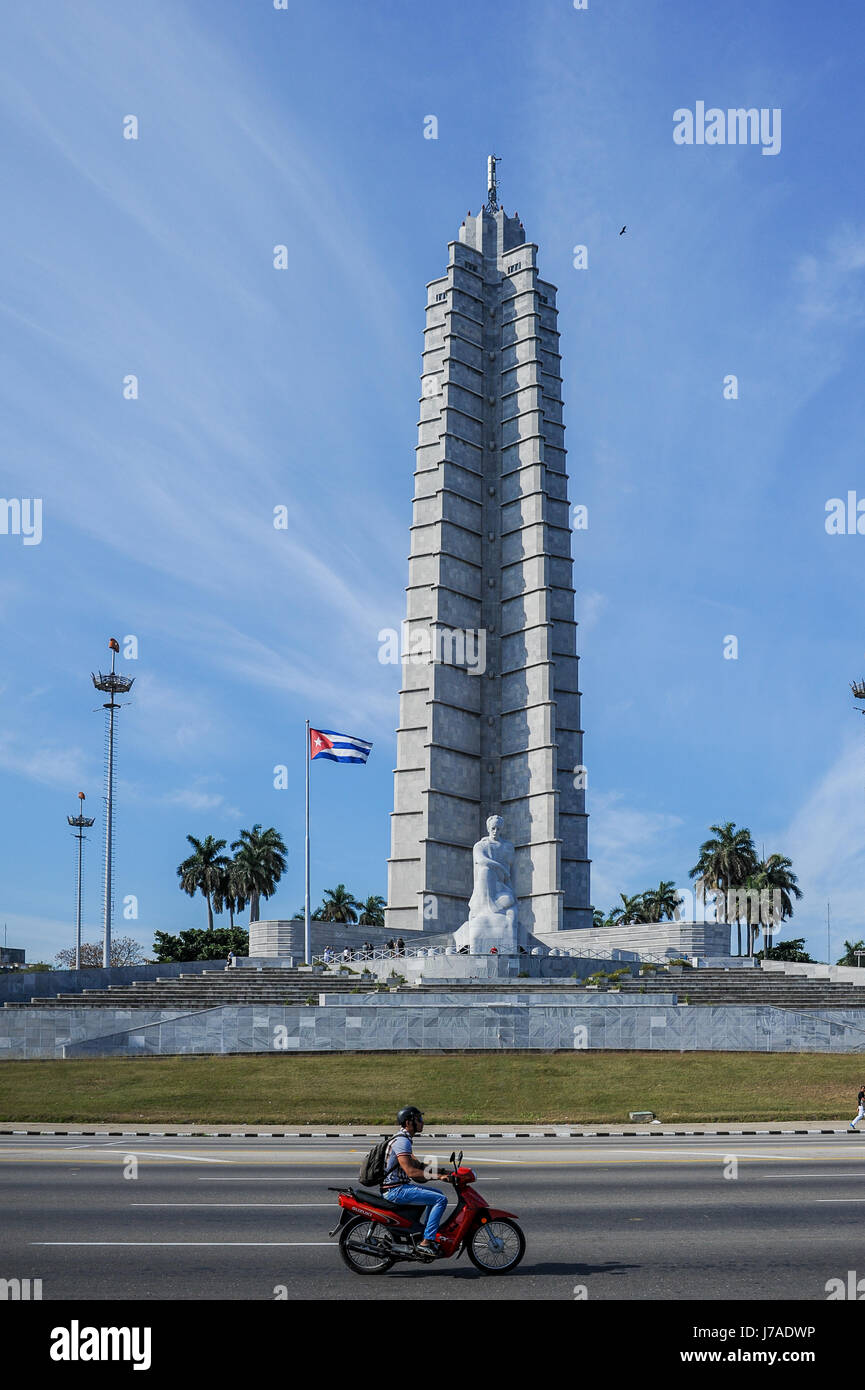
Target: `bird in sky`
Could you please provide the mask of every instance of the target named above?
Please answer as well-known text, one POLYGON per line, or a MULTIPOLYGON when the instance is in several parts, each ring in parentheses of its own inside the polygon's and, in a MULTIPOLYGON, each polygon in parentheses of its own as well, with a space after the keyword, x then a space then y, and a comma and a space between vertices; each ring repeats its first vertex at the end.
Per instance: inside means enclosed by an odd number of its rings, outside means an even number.
POLYGON ((625 226, 627 225, 623 226, 619 234, 620 236, 624 234, 626 232, 627 226, 625 226))

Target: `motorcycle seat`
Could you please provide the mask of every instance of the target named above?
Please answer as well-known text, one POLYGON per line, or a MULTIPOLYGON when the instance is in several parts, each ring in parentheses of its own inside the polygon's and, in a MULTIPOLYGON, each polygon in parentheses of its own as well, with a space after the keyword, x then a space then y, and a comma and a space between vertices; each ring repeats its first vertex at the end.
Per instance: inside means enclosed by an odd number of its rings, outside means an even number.
POLYGON ((414 1222, 425 1221, 428 1210, 427 1204, 394 1203, 386 1198, 370 1192, 360 1190, 355 1193, 356 1200, 371 1207, 397 1212, 402 1216, 414 1222))

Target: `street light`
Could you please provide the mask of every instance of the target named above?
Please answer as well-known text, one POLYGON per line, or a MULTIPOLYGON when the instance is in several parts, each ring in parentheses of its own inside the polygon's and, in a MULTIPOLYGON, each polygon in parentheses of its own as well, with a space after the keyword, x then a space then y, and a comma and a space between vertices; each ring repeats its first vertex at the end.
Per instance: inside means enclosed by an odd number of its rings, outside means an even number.
POLYGON ((115 658, 120 649, 116 639, 112 638, 109 642, 111 653, 111 673, 92 673, 92 680, 96 689, 109 694, 109 701, 104 703, 103 708, 108 712, 106 758, 106 825, 105 848, 103 925, 103 967, 110 967, 113 882, 113 802, 114 780, 114 713, 121 707, 114 699, 115 694, 128 694, 135 677, 127 677, 115 672, 115 658))
POLYGON ((77 899, 75 969, 80 970, 82 909, 82 864, 83 840, 86 838, 83 833, 84 828, 92 827, 95 822, 95 818, 86 817, 83 813, 84 809, 83 803, 86 798, 84 792, 79 792, 78 797, 81 804, 78 817, 67 816, 67 821, 70 826, 77 827, 77 834, 73 837, 78 840, 77 871, 77 899))

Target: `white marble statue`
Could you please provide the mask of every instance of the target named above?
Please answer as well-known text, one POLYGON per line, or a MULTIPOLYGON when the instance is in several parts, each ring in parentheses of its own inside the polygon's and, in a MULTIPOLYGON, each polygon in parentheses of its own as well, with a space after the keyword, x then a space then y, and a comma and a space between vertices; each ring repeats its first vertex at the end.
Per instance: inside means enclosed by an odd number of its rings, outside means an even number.
POLYGON ((521 941, 517 903, 511 884, 511 872, 515 847, 501 836, 503 821, 500 816, 492 815, 486 821, 487 834, 473 846, 473 861, 474 881, 468 920, 453 934, 457 947, 468 946, 471 954, 488 954, 494 946, 499 954, 517 954, 521 941))

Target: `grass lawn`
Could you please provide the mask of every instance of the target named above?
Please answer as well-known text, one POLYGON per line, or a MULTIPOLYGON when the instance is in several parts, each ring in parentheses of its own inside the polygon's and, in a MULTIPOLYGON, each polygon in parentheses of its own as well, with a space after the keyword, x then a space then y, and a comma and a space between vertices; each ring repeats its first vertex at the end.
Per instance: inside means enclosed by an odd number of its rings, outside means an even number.
POLYGON ((650 1109, 663 1121, 850 1119, 865 1065, 857 1055, 574 1051, 565 1053, 393 1054, 260 1055, 54 1061, 7 1061, 0 1064, 0 1120, 149 1123, 392 1124, 397 1107, 410 1102, 424 1108, 427 1124, 508 1122, 627 1123, 629 1110, 650 1109))

